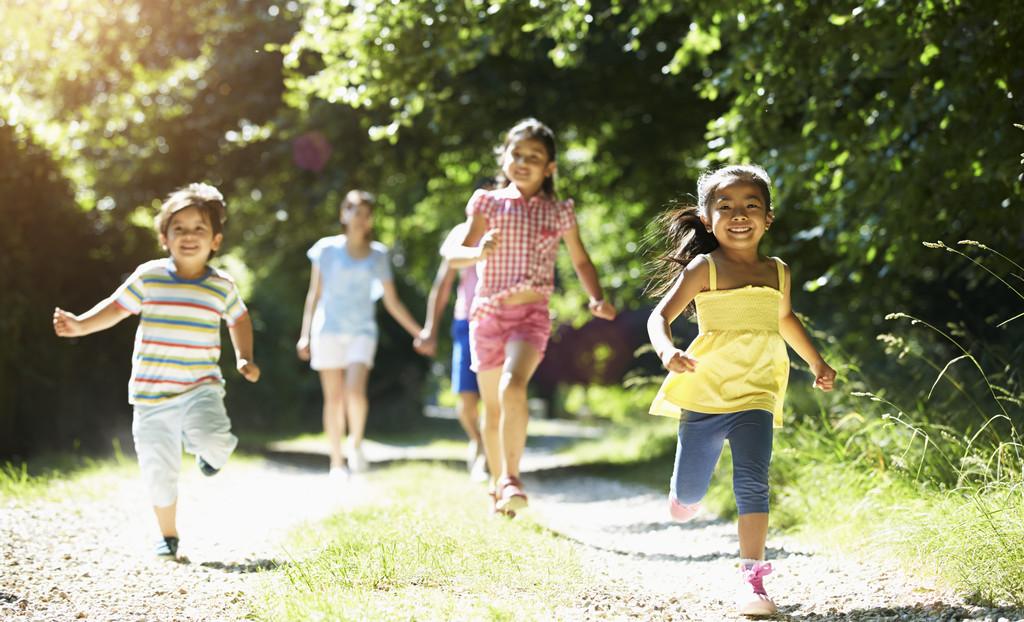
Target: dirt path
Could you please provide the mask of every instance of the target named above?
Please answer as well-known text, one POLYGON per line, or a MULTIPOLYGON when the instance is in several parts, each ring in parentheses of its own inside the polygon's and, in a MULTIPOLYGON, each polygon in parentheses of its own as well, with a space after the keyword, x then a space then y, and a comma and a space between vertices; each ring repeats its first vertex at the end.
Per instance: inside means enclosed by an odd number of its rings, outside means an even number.
MULTIPOLYGON (((204 478, 191 468, 182 476, 179 526, 186 563, 174 564, 150 556, 155 528, 137 477, 119 476, 97 496, 67 489, 68 499, 7 500, 0 508, 0 620, 241 620, 249 613, 246 603, 261 580, 254 571, 272 568, 288 559, 282 540, 296 526, 368 500, 373 488, 355 483, 342 497, 320 468, 298 468, 264 460, 237 461, 214 478, 204 478)), ((544 447, 528 452, 527 463, 537 471, 527 479, 532 515, 548 528, 580 543, 580 553, 593 585, 569 608, 553 612, 553 617, 572 620, 733 620, 731 602, 735 584, 734 553, 737 547, 733 524, 704 517, 684 526, 668 522, 662 493, 602 478, 574 476, 544 447)), ((782 611, 779 620, 1023 620, 1024 612, 970 607, 948 594, 905 577, 892 569, 854 563, 813 553, 789 541, 771 537, 769 556, 778 571, 766 580, 782 611)), ((377 445, 366 452, 375 460, 424 458, 377 445)))
POLYGON ((198 620, 239 620, 247 614, 246 596, 253 588, 257 570, 272 568, 283 561, 281 542, 287 531, 303 520, 315 520, 352 501, 330 493, 324 474, 262 461, 237 461, 211 479, 190 471, 182 475, 178 532, 182 537, 180 553, 189 559, 184 563, 167 562, 148 554, 155 544, 155 524, 137 477, 120 477, 95 498, 68 490, 73 500, 56 501, 36 500, 6 502, 0 509, 0 620, 109 620, 113 621, 198 620))
MULTIPOLYGON (((585 562, 598 588, 581 598, 573 617, 583 620, 725 620, 745 618, 734 615, 732 601, 737 582, 736 557, 738 543, 733 523, 701 515, 687 525, 669 521, 665 495, 645 487, 592 477, 540 473, 525 480, 531 495, 531 511, 548 528, 580 543, 585 562)), ((893 567, 864 564, 815 553, 787 538, 770 537, 767 555, 776 571, 766 579, 766 586, 780 607, 780 620, 862 620, 866 621, 981 620, 992 622, 1024 619, 1024 611, 969 606, 954 596, 904 575, 893 567)))

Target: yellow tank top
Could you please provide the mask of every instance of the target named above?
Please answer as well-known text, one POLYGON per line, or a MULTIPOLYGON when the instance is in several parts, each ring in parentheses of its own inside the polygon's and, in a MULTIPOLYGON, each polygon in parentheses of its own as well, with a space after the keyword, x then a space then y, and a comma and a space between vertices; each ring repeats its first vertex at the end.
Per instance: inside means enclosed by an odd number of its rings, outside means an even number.
POLYGON ((710 256, 706 256, 709 266, 709 290, 698 293, 695 297, 698 333, 686 352, 698 361, 695 372, 678 374, 669 372, 650 408, 650 414, 679 418, 682 410, 718 414, 757 409, 772 411, 774 427, 782 427, 782 405, 788 381, 789 361, 785 342, 779 330, 779 309, 785 282, 785 273, 782 263, 775 257, 779 281, 779 289, 766 286, 747 286, 735 289, 717 290, 716 265, 710 256))

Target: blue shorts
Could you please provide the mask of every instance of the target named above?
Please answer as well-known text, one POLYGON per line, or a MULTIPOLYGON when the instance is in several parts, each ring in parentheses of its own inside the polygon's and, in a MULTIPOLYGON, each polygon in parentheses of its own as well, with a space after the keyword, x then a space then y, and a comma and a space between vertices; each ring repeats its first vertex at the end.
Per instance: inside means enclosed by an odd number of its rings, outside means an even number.
POLYGON ((469 320, 454 320, 452 324, 453 349, 452 358, 451 386, 454 393, 470 392, 479 393, 476 373, 471 370, 471 361, 469 327, 469 320))
POLYGON ((707 492, 713 472, 726 440, 730 443, 733 465, 733 481, 734 493, 739 514, 769 512, 769 492, 768 471, 772 452, 773 414, 763 410, 749 410, 725 414, 706 414, 683 411, 679 428, 674 472, 670 486, 672 496, 681 503, 688 505, 699 502, 707 492))

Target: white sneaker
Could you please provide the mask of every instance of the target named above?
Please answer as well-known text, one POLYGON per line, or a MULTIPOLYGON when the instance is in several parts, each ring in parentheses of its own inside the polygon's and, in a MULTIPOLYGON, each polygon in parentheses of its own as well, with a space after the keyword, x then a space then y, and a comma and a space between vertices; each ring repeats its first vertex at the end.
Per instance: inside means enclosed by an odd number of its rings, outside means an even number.
POLYGON ((332 481, 345 482, 350 479, 350 472, 348 466, 341 466, 339 467, 332 467, 329 472, 329 477, 332 481))
POLYGON ((763 577, 771 573, 773 569, 770 563, 758 562, 750 567, 741 567, 741 586, 737 594, 737 610, 740 615, 749 616, 771 616, 776 614, 778 610, 775 604, 767 594, 763 584, 763 577))
POLYGON ((470 480, 476 482, 486 482, 489 478, 489 474, 485 456, 482 453, 477 455, 470 471, 470 480))
POLYGON ((467 470, 472 471, 476 463, 477 459, 481 454, 479 444, 476 440, 470 440, 467 447, 466 462, 467 470))
POLYGON ((354 473, 364 473, 368 468, 368 462, 363 453, 361 446, 350 446, 347 456, 348 465, 351 472, 354 473))

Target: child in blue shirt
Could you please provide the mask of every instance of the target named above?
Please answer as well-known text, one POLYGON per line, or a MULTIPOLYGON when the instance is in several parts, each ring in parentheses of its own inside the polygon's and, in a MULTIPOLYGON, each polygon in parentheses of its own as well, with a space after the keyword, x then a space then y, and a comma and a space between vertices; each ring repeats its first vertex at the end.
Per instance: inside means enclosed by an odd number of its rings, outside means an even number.
POLYGON ((378 330, 375 318, 375 302, 382 298, 386 310, 415 340, 419 349, 421 328, 398 297, 393 280, 386 246, 372 239, 374 196, 367 192, 352 189, 341 203, 340 217, 345 233, 320 239, 307 253, 312 265, 310 284, 305 303, 300 338, 296 345, 299 358, 310 362, 311 367, 319 372, 323 394, 323 424, 329 443, 331 476, 346 479, 350 472, 361 472, 368 467, 361 448, 368 410, 367 382, 377 346, 378 330), (343 454, 341 441, 348 429, 349 435, 347 457, 343 454))

